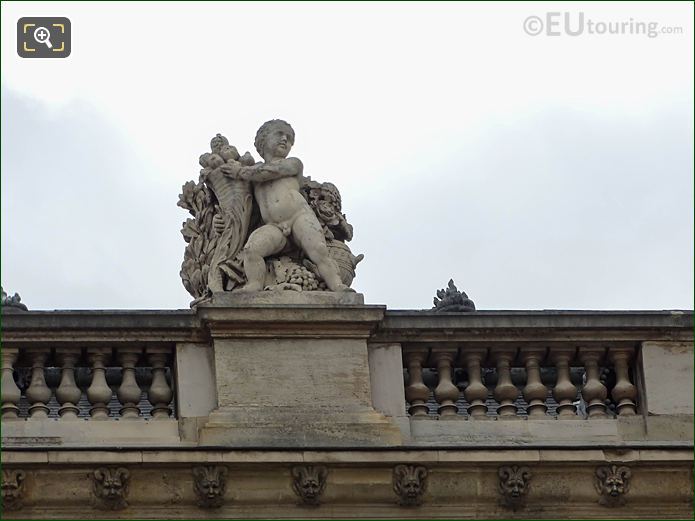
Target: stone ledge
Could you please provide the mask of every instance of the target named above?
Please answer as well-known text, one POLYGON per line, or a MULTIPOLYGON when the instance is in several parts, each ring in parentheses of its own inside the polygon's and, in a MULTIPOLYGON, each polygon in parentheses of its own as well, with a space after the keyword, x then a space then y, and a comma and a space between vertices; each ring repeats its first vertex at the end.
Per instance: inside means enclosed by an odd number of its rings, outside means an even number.
POLYGON ((222 292, 214 293, 211 301, 199 304, 198 308, 221 307, 251 307, 261 305, 289 305, 294 306, 298 305, 317 306, 359 306, 364 305, 364 298, 363 294, 352 292, 311 291, 303 292, 284 290, 276 290, 272 291, 250 292, 222 292))
POLYGON ((244 449, 198 449, 186 450, 164 449, 156 451, 150 450, 115 449, 101 450, 96 449, 84 450, 64 449, 33 451, 13 449, 2 450, 2 463, 8 465, 44 465, 48 464, 95 465, 122 463, 156 465, 213 463, 246 464, 330 463, 352 465, 364 465, 410 463, 416 462, 425 465, 444 465, 465 463, 474 466, 483 466, 509 463, 570 464, 574 465, 619 462, 653 464, 692 464, 694 457, 692 449, 679 448, 670 450, 660 448, 619 451, 615 449, 554 449, 516 450, 512 449, 430 450, 425 449, 393 450, 374 449, 364 450, 308 450, 304 449, 266 450, 244 449))

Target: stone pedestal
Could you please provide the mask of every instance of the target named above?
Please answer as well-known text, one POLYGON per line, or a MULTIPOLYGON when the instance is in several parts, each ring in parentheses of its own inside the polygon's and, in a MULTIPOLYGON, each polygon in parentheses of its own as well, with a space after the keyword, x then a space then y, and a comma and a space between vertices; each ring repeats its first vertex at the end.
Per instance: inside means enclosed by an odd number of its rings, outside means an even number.
POLYGON ((395 445, 401 442, 400 430, 393 420, 376 411, 372 405, 368 359, 367 339, 384 314, 384 307, 362 305, 362 294, 300 293, 284 291, 236 295, 228 294, 198 307, 198 314, 210 332, 213 343, 217 398, 217 406, 200 432, 200 442, 204 445, 239 447, 367 447, 395 445))

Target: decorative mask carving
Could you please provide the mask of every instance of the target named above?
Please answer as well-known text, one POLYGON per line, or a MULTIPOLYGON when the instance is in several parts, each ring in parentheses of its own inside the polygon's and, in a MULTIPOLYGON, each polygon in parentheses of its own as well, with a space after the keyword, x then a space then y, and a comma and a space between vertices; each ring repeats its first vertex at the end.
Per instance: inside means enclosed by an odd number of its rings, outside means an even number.
POLYGON ((631 471, 627 466, 605 465, 597 468, 596 472, 595 487, 600 496, 599 500, 599 504, 609 507, 623 506, 626 502, 625 496, 629 491, 629 481, 631 477, 631 471))
POLYGON ((528 492, 531 475, 530 469, 524 466, 520 467, 515 465, 513 466, 503 466, 498 469, 499 482, 498 483, 498 489, 502 497, 501 503, 508 508, 515 510, 523 506, 528 492))
POLYGON ((93 481, 93 493, 95 498, 94 507, 103 510, 119 510, 128 507, 127 498, 130 475, 129 471, 122 467, 115 468, 101 467, 94 471, 91 477, 93 481))
POLYGON ((328 471, 325 466, 297 466, 292 469, 293 482, 292 485, 295 492, 305 505, 318 506, 322 495, 325 488, 328 471))
POLYGON ((2 475, 2 506, 3 510, 18 510, 23 506, 21 501, 24 493, 24 485, 26 474, 23 470, 3 470, 2 475))
POLYGON ((198 498, 198 505, 202 508, 219 508, 223 504, 226 487, 226 477, 229 470, 224 466, 219 465, 217 466, 198 466, 193 468, 194 484, 194 490, 198 498))
POLYGON ((395 492, 399 497, 399 501, 402 506, 417 506, 422 503, 422 499, 427 487, 427 470, 424 466, 404 465, 399 465, 394 468, 393 475, 393 488, 395 492))

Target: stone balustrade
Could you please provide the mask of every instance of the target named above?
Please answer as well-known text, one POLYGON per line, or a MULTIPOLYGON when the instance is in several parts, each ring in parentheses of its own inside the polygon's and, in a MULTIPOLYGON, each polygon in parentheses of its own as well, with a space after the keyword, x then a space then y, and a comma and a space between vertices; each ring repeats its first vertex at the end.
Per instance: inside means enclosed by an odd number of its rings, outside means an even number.
POLYGON ((547 347, 540 345, 494 345, 488 346, 445 344, 428 346, 419 344, 404 344, 402 348, 405 379, 405 399, 410 417, 436 416, 442 419, 457 417, 476 420, 496 418, 500 420, 527 418, 531 420, 554 418, 565 420, 581 418, 597 419, 633 416, 638 412, 638 392, 634 380, 637 350, 635 346, 618 344, 603 346, 590 345, 558 344, 547 347))
POLYGON ((168 419, 175 414, 174 392, 172 381, 173 352, 169 347, 151 347, 121 346, 117 348, 103 347, 31 347, 27 348, 5 347, 2 351, 2 421, 56 419, 71 421, 80 419, 99 420, 157 420, 168 419))
POLYGON ((150 518, 351 517, 358 506, 363 517, 416 518, 518 518, 562 518, 570 512, 584 518, 692 518, 693 374, 692 312, 510 312, 440 313, 386 310, 381 306, 247 306, 171 311, 88 311, 3 313, 2 390, 3 504, 15 518, 150 518))

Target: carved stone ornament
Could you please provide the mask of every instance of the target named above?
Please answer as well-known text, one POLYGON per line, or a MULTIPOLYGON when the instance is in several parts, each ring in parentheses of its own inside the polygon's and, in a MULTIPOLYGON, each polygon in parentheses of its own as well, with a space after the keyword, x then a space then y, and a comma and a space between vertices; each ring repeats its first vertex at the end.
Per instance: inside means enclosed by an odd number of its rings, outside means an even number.
POLYGON ((295 291, 349 291, 357 264, 364 256, 354 256, 345 242, 352 240, 353 230, 342 212, 342 201, 337 188, 332 183, 318 183, 303 175, 303 163, 296 157, 287 157, 295 139, 294 129, 283 120, 272 120, 263 124, 257 133, 254 145, 263 160, 257 163, 248 151, 242 157, 221 133, 212 138, 209 152, 202 154, 199 161, 202 168, 198 182, 190 181, 184 185, 177 204, 193 215, 184 224, 181 232, 187 244, 180 274, 185 288, 194 298, 191 306, 210 299, 213 293, 228 291, 290 290, 295 291))
POLYGON ((12 296, 8 295, 0 285, 1 298, 0 299, 0 306, 2 309, 27 311, 27 306, 21 302, 21 298, 17 292, 12 296))
POLYGON ((305 505, 314 506, 318 506, 322 495, 325 490, 328 470, 325 466, 297 466, 292 468, 292 475, 293 479, 292 486, 294 491, 305 505))
POLYGON ((427 476, 428 472, 425 466, 403 465, 397 465, 393 471, 393 488, 399 499, 400 506, 418 506, 422 504, 424 494, 427 488, 427 476))
POLYGON ((128 470, 122 467, 100 467, 91 474, 93 483, 94 507, 103 510, 118 510, 126 508, 128 504, 126 500, 128 493, 130 474, 128 470))
POLYGON ((631 475, 631 471, 627 466, 608 465, 597 467, 595 474, 595 488, 600 496, 599 500, 599 504, 608 507, 617 507, 625 505, 626 501, 625 495, 629 492, 629 488, 631 475))
POLYGON ((24 494, 26 473, 21 470, 3 470, 2 475, 2 509, 8 511, 21 509, 22 505, 22 499, 24 494))
POLYGON ((217 466, 197 466, 193 468, 194 486, 194 491, 198 499, 197 504, 202 508, 218 508, 222 506, 226 489, 226 477, 228 473, 228 469, 224 466, 219 465, 217 466))
POLYGON ((499 480, 498 485, 498 489, 502 497, 501 504, 506 507, 515 510, 523 507, 528 492, 531 473, 529 467, 521 466, 513 466, 503 466, 498 469, 498 474, 499 480))
POLYGON ((434 306, 432 309, 437 312, 470 312, 475 311, 475 305, 472 300, 469 299, 466 293, 458 290, 454 283, 453 279, 450 280, 446 289, 437 290, 436 295, 437 295, 433 300, 434 306))

